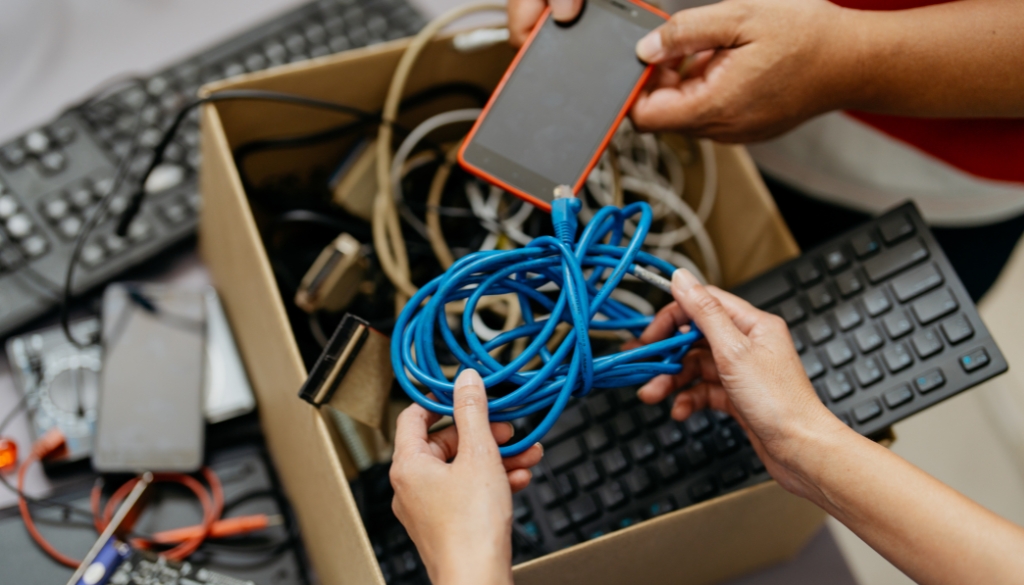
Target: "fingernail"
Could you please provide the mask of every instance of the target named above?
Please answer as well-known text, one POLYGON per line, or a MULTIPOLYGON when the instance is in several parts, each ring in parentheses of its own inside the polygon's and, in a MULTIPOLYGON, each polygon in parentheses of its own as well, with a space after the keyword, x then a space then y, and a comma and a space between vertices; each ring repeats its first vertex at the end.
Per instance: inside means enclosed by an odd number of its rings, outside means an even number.
POLYGON ((479 373, 472 369, 465 369, 459 374, 454 383, 454 389, 457 390, 465 386, 474 385, 484 385, 479 373))
POLYGON ((510 438, 514 437, 516 429, 512 423, 506 422, 505 424, 509 427, 510 431, 510 438))
POLYGON ((679 268, 673 273, 672 282, 672 286, 676 292, 684 294, 700 282, 686 269, 679 268))
POLYGON ((543 456, 544 450, 544 446, 540 443, 536 443, 536 444, 540 450, 540 451, 543 456))
POLYGON ((642 60, 649 63, 657 61, 664 57, 664 48, 659 30, 654 30, 642 38, 636 45, 636 52, 638 57, 642 60))
POLYGON ((552 10, 552 15, 555 20, 560 22, 572 20, 575 16, 573 12, 573 4, 572 0, 550 0, 550 6, 552 10))

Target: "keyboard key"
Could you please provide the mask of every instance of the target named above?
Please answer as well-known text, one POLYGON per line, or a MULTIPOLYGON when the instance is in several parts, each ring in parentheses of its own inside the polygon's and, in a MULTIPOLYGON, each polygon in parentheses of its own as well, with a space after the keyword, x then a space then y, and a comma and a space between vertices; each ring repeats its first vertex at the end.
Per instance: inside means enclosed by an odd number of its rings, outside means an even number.
POLYGON ((13 195, 7 194, 0 196, 0 220, 7 220, 16 214, 20 208, 17 200, 13 195))
POLYGON ((707 431, 711 428, 711 422, 705 411, 697 411, 687 418, 684 424, 691 435, 699 435, 707 431))
POLYGON ((828 271, 834 273, 839 271, 849 265, 849 260, 844 252, 839 248, 829 250, 825 253, 823 260, 828 271))
POLYGON ((54 174, 58 173, 64 169, 67 163, 66 155, 59 151, 50 151, 43 155, 39 159, 39 163, 46 174, 54 174))
POLYGON ((861 352, 866 354, 883 345, 884 341, 880 332, 875 324, 868 324, 854 332, 853 336, 856 343, 861 352))
POLYGON ((832 401, 838 401, 850 395, 854 392, 854 386, 846 373, 842 372, 834 372, 825 378, 825 387, 828 395, 832 401))
POLYGON ((705 464, 709 461, 709 456, 706 447, 702 441, 691 441, 683 450, 683 457, 691 468, 697 468, 705 464))
POLYGON ((931 329, 918 332, 911 338, 911 342, 917 354, 921 359, 925 359, 934 355, 942 350, 943 345, 937 333, 931 329))
POLYGON ((879 223, 879 229, 883 238, 886 243, 891 244, 900 240, 914 233, 914 229, 913 225, 905 214, 900 213, 891 217, 883 218, 879 223))
POLYGON ((873 357, 869 357, 857 362, 854 367, 854 373, 859 384, 865 388, 881 380, 885 376, 878 361, 873 357))
POLYGON ((883 395, 883 400, 889 408, 895 408, 910 401, 913 397, 913 393, 908 384, 901 384, 900 386, 886 391, 883 395))
POLYGON ((940 387, 945 384, 945 379, 941 369, 936 368, 928 371, 918 376, 914 381, 914 383, 920 393, 925 394, 940 387))
POLYGON ((740 447, 740 438, 738 435, 738 431, 730 426, 724 426, 719 428, 714 432, 713 437, 716 451, 720 456, 732 453, 740 447))
POLYGON ((561 502, 566 501, 574 495, 575 491, 568 477, 564 475, 559 475, 556 480, 559 488, 559 493, 557 493, 551 483, 547 481, 542 482, 538 488, 538 494, 543 505, 548 508, 553 507, 561 502))
POLYGON ((881 354, 889 370, 894 373, 902 370, 908 367, 914 362, 909 350, 904 343, 896 343, 884 349, 881 354))
POLYGON ((951 292, 947 289, 943 289, 928 294, 914 302, 911 306, 913 312, 921 324, 927 324, 954 311, 958 308, 958 304, 951 292))
POLYGON ((797 263, 794 271, 798 282, 803 286, 808 286, 816 282, 821 279, 822 274, 812 260, 804 260, 797 263))
POLYGON ((585 418, 581 407, 578 404, 567 407, 556 421, 548 433, 543 440, 545 446, 553 445, 569 435, 576 434, 586 426, 587 422, 585 418))
POLYGON ((740 483, 747 478, 747 472, 738 464, 736 465, 732 465, 720 472, 719 476, 723 486, 729 487, 740 483))
POLYGON ((750 465, 753 473, 758 474, 766 471, 766 468, 762 461, 755 455, 750 457, 750 465))
POLYGON ((654 484, 648 472, 642 468, 635 468, 628 474, 624 476, 623 481, 631 495, 635 498, 646 494, 653 490, 654 484))
POLYGON ((571 502, 568 507, 573 524, 580 525, 596 519, 600 516, 600 510, 596 502, 592 496, 586 495, 571 502))
POLYGON ((634 404, 639 403, 639 399, 636 393, 638 388, 634 387, 624 387, 612 390, 611 392, 619 406, 624 407, 628 407, 634 404))
POLYGON ((866 293, 861 299, 868 314, 872 317, 876 317, 886 312, 891 308, 891 304, 884 290, 880 288, 866 293))
POLYGON ((708 479, 702 479, 689 487, 688 494, 693 502, 700 502, 709 498, 715 494, 717 490, 716 486, 708 479))
POLYGON ((0 157, 2 157, 5 164, 12 168, 16 168, 22 165, 27 158, 27 152, 18 144, 12 143, 0 149, 0 157))
POLYGON ((817 317, 807 323, 806 328, 808 335, 813 344, 818 345, 831 338, 834 334, 833 329, 823 317, 817 317))
POLYGON ((872 400, 854 408, 852 412, 854 418, 858 423, 862 424, 877 417, 882 414, 882 409, 877 400, 872 400))
POLYGON ((674 502, 671 496, 667 496, 649 505, 646 513, 648 517, 653 518, 670 512, 676 509, 674 502))
POLYGON ((653 405, 643 404, 636 409, 640 418, 642 426, 649 428, 656 426, 667 418, 669 413, 664 404, 655 404, 653 405))
POLYGON ((68 216, 61 221, 58 225, 58 230, 62 236, 69 240, 75 238, 82 228, 82 221, 76 216, 68 216))
POLYGON ((6 228, 9 235, 16 240, 20 240, 31 234, 33 230, 33 224, 31 219, 26 213, 17 213, 8 219, 6 223, 6 228))
POLYGON ((94 195, 93 191, 85 187, 81 187, 72 191, 69 196, 69 201, 74 208, 79 211, 84 211, 90 208, 94 201, 94 195))
POLYGON ((50 135, 61 145, 66 145, 72 142, 75 138, 77 133, 75 128, 69 121, 60 121, 51 126, 49 130, 50 135))
POLYGON ((583 458, 585 453, 582 442, 578 437, 562 443, 545 451, 544 459, 553 471, 558 472, 578 462, 583 458))
POLYGON ((757 307, 764 308, 777 302, 789 296, 794 292, 792 286, 789 282, 782 274, 775 273, 758 279, 754 285, 749 290, 745 290, 744 298, 757 307))
POLYGON ((814 352, 810 352, 801 356, 801 360, 808 378, 812 380, 823 374, 825 370, 825 366, 820 360, 814 352))
POLYGON ((598 491, 598 495, 604 508, 611 510, 619 507, 626 503, 628 498, 620 483, 613 481, 601 487, 598 491))
POLYGON ((907 334, 913 330, 913 324, 908 316, 903 311, 899 311, 892 314, 888 315, 882 319, 883 326, 890 338, 897 339, 907 334))
POLYGON ((807 298, 813 310, 820 311, 835 304, 835 298, 825 284, 820 284, 813 287, 807 291, 807 298))
POLYGON ((579 465, 572 470, 573 477, 574 477, 578 486, 584 490, 589 489, 600 483, 602 476, 595 463, 588 461, 579 465))
POLYGON ((776 309, 777 313, 785 320, 788 325, 793 325, 803 320, 807 315, 806 311, 798 299, 789 299, 780 304, 776 309))
POLYGON ((616 436, 621 440, 629 439, 640 430, 630 412, 621 412, 613 418, 611 422, 611 426, 616 436))
POLYGON ((23 140, 25 148, 28 152, 34 155, 41 155, 47 152, 51 145, 50 139, 42 130, 34 130, 26 135, 23 140))
POLYGON ((793 342, 794 348, 797 352, 797 353, 801 354, 806 350, 806 346, 801 335, 797 332, 791 330, 791 337, 793 342))
POLYGON ((964 314, 959 314, 944 321, 940 326, 948 342, 954 345, 959 343, 973 336, 974 330, 964 314))
POLYGON ((880 245, 872 232, 862 232, 852 237, 850 242, 855 254, 858 258, 864 258, 875 253, 880 250, 880 245))
POLYGON ((666 454, 656 462, 655 467, 658 476, 664 481, 668 482, 673 480, 681 474, 681 469, 679 463, 674 455, 670 454, 666 454))
POLYGON ((628 446, 631 455, 634 461, 638 463, 642 463, 654 457, 657 452, 655 445, 651 440, 646 437, 640 437, 630 442, 628 446))
POLYGON ((65 199, 57 198, 47 202, 44 207, 44 214, 52 221, 58 221, 67 216, 70 210, 70 207, 65 199))
POLYGON ((568 532, 572 526, 572 522, 562 509, 558 509, 553 510, 547 515, 549 524, 553 532, 557 535, 562 535, 568 532))
POLYGON ((123 251, 127 248, 127 244, 124 238, 119 237, 114 233, 103 236, 102 239, 103 245, 110 254, 117 254, 123 251))
POLYGON ((30 236, 21 242, 21 247, 26 256, 33 259, 42 256, 48 249, 48 243, 46 239, 40 235, 36 234, 30 236))
POLYGON ((870 281, 876 284, 927 258, 929 254, 922 241, 918 237, 914 239, 901 243, 865 261, 863 267, 870 281))
POLYGON ((590 428, 584 433, 583 438, 589 451, 596 453, 602 451, 611 445, 611 437, 604 426, 595 426, 590 428))
POLYGON ((514 521, 521 523, 529 519, 532 514, 532 510, 530 504, 529 499, 519 494, 513 497, 513 515, 514 521))
POLYGON ((840 294, 844 297, 849 297, 859 292, 863 289, 863 285, 860 279, 854 271, 848 271, 835 276, 835 282, 840 294))
POLYGON ((827 344, 824 348, 830 364, 834 367, 838 367, 847 363, 853 359, 855 354, 845 339, 839 338, 827 344))
POLYGON ((944 280, 934 263, 927 263, 893 279, 891 283, 894 294, 899 301, 904 303, 942 284, 944 280))
POLYGON ((967 372, 973 372, 983 367, 989 363, 990 359, 985 349, 983 348, 979 348, 960 358, 960 362, 963 368, 967 372))
POLYGON ((851 303, 839 307, 834 311, 834 315, 841 330, 847 331, 862 323, 862 318, 855 306, 851 303))
POLYGON ((600 420, 611 414, 613 410, 608 391, 597 390, 585 399, 585 406, 591 417, 597 420, 600 420))
POLYGON ((627 470, 630 464, 622 452, 620 448, 615 448, 602 456, 600 461, 603 468, 609 475, 617 475, 627 470))
POLYGON ((670 422, 660 426, 655 430, 655 434, 659 442, 664 449, 668 449, 674 447, 683 441, 685 437, 683 432, 676 423, 670 422))

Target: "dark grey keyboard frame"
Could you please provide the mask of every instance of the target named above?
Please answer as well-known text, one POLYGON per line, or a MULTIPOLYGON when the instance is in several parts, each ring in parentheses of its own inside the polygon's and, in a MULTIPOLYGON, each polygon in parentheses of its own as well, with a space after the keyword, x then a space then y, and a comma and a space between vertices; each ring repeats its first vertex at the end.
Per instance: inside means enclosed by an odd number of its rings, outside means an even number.
MULTIPOLYGON (((319 0, 298 7, 229 40, 183 60, 95 102, 66 111, 50 123, 0 145, 0 338, 57 306, 76 233, 109 186, 118 160, 128 151, 139 109, 143 108, 142 148, 133 160, 128 177, 112 201, 112 210, 122 209, 152 155, 152 148, 176 111, 191 98, 202 84, 279 64, 298 61, 410 35, 422 28, 425 19, 403 0, 319 0)), ((113 233, 114 219, 109 217, 90 235, 76 273, 75 295, 104 284, 194 233, 200 204, 196 180, 199 158, 197 117, 195 113, 181 128, 165 159, 182 175, 175 185, 149 195, 127 238, 116 238, 113 233)))

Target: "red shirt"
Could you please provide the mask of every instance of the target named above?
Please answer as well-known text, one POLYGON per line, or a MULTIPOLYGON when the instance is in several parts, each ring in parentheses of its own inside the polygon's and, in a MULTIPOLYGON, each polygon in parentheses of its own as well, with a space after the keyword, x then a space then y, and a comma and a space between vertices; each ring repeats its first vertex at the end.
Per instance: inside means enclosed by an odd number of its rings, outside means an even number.
MULTIPOLYGON (((853 117, 896 139, 906 143, 970 174, 990 179, 1024 183, 1024 119, 937 119, 904 117, 860 112, 847 112, 853 117)), ((899 10, 943 3, 950 0, 830 0, 836 4, 851 8, 867 10, 899 10)))

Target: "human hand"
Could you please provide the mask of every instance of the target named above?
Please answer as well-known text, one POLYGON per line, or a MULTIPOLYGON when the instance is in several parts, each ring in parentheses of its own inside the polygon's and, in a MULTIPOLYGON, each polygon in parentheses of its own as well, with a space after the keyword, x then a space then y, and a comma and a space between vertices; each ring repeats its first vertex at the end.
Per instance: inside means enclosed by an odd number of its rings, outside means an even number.
POLYGON ((545 9, 550 5, 552 12, 552 17, 559 22, 566 22, 571 21, 577 17, 583 5, 583 0, 509 0, 507 5, 508 23, 511 44, 516 47, 520 47, 524 43, 545 9))
POLYGON ((633 121, 643 130, 679 130, 725 142, 745 142, 771 138, 816 115, 835 109, 855 106, 857 92, 865 89, 859 77, 861 62, 858 53, 859 36, 855 12, 823 0, 725 0, 716 4, 681 11, 637 44, 637 54, 643 61, 659 65, 631 111, 633 121))
POLYGON ((525 488, 531 479, 530 468, 540 462, 543 448, 538 444, 514 457, 502 459, 497 446, 511 439, 514 431, 510 423, 488 423, 487 394, 479 374, 473 370, 464 370, 455 381, 454 404, 455 425, 428 435, 428 430, 440 417, 413 403, 398 418, 393 461, 390 476, 395 493, 392 507, 397 517, 407 529, 425 564, 432 582, 439 585, 472 584, 512 584, 511 563, 512 493, 525 488))
POLYGON ((675 391, 695 382, 694 386, 678 393, 670 414, 677 420, 684 420, 694 412, 708 407, 729 413, 746 431, 751 443, 773 477, 789 491, 807 498, 816 490, 801 474, 798 463, 802 450, 817 437, 852 431, 829 411, 819 399, 806 375, 792 342, 788 328, 781 318, 758 309, 736 296, 712 286, 702 286, 687 270, 679 269, 673 274, 672 291, 675 301, 661 309, 638 342, 646 344, 665 338, 681 327, 688 327, 691 319, 704 334, 707 342, 694 346, 684 358, 682 372, 676 376, 664 375, 654 378, 639 390, 638 395, 643 402, 651 404, 662 401, 675 391))

